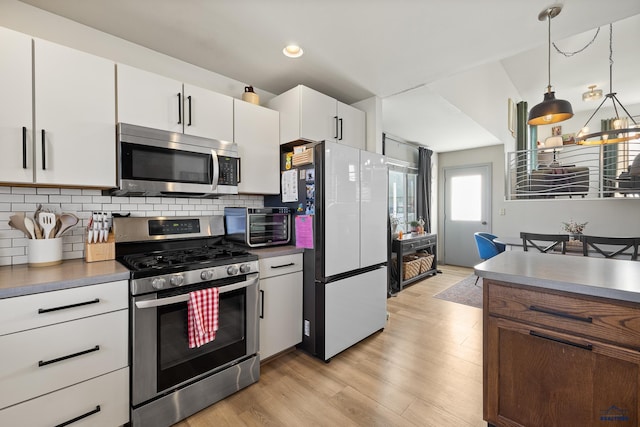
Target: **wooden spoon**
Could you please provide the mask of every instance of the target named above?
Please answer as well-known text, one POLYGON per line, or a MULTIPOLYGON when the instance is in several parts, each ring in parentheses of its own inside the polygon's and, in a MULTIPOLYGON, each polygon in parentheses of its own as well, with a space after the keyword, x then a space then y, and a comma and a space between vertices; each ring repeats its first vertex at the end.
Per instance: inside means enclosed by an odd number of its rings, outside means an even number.
POLYGON ((23 232, 28 238, 33 238, 26 226, 26 217, 25 213, 19 213, 11 216, 9 221, 9 225, 13 228, 17 229, 23 232))
POLYGON ((59 237, 65 232, 69 229, 77 224, 79 220, 79 218, 73 214, 69 213, 62 213, 59 217, 60 225, 59 229, 55 236, 55 237, 59 237))
POLYGON ((33 222, 29 217, 25 217, 24 220, 24 225, 28 232, 29 236, 31 239, 35 239, 35 227, 33 222))

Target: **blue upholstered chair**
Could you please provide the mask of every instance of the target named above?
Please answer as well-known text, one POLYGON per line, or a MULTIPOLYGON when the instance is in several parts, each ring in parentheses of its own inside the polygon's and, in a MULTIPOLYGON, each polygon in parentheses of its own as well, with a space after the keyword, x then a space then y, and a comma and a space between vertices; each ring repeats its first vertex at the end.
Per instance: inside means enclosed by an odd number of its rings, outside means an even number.
MULTIPOLYGON (((474 235, 475 240, 479 256, 482 260, 486 260, 491 258, 497 255, 505 250, 505 245, 494 241, 498 237, 489 233, 480 232, 476 232, 474 235)), ((477 276, 475 284, 477 285, 478 278, 477 276)))

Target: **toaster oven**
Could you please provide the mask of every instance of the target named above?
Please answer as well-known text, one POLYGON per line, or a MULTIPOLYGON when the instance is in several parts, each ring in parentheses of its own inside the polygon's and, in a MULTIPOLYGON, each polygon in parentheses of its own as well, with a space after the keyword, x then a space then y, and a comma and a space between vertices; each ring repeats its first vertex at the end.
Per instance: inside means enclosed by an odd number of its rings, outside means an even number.
POLYGON ((291 213, 290 208, 282 207, 248 208, 250 207, 226 207, 224 211, 226 232, 226 236, 228 240, 240 242, 251 247, 258 247, 289 244, 291 235, 291 213))

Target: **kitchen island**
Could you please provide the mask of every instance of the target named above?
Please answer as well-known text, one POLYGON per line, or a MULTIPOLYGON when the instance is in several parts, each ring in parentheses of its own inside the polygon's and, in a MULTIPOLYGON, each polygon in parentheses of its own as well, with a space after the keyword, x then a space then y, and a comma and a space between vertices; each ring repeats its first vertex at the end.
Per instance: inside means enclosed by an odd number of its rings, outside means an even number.
POLYGON ((638 426, 640 398, 640 262, 512 251, 507 251, 476 266, 474 272, 483 279, 483 316, 484 418, 492 426, 638 426))

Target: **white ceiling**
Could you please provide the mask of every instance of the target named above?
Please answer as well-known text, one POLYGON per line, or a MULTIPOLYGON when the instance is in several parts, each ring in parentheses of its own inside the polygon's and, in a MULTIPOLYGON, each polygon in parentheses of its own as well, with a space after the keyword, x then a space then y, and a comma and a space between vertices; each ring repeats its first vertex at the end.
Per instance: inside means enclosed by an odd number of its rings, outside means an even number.
MULTIPOLYGON (((383 100, 383 132, 431 147, 434 151, 448 151, 504 142, 506 123, 506 99, 525 100, 532 106, 541 101, 547 85, 547 23, 538 20, 538 14, 553 3, 546 0, 121 0, 21 0, 24 2, 275 94, 280 93, 298 84, 303 84, 350 104, 376 95, 383 100), (288 59, 281 54, 282 48, 291 41, 300 44, 306 52, 300 59, 288 59)), ((640 39, 640 0, 564 0, 562 13, 552 20, 552 39, 563 51, 575 51, 587 44, 599 26, 603 26, 594 43, 580 54, 567 59, 552 50, 551 81, 558 98, 570 100, 575 111, 595 109, 594 104, 582 102, 581 96, 589 84, 596 84, 607 93, 609 88, 609 23, 624 20, 614 25, 614 88, 625 105, 640 103, 639 43, 640 39)))

